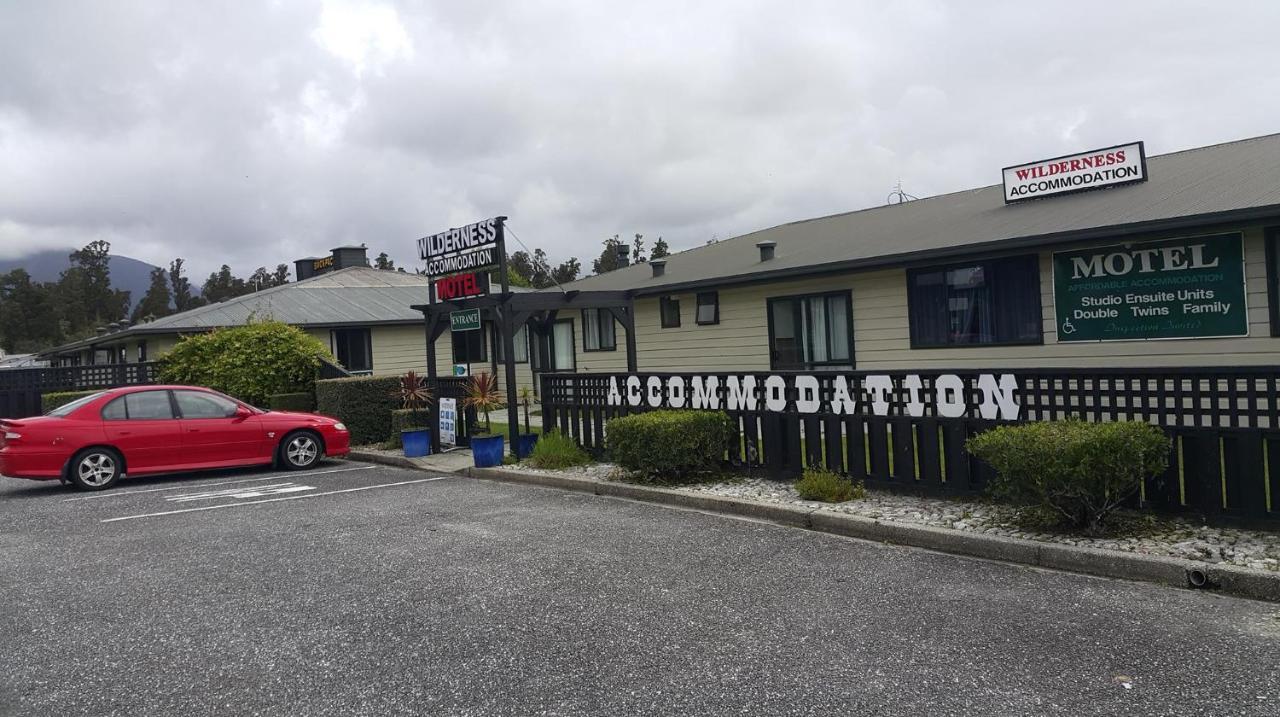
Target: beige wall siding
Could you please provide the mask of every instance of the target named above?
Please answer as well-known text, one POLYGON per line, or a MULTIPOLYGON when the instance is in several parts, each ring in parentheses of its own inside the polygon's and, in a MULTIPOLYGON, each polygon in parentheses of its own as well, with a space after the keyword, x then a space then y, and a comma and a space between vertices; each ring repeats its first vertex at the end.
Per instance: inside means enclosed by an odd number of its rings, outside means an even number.
MULTIPOLYGON (((720 325, 700 326, 694 322, 695 292, 680 293, 681 327, 661 329, 656 296, 636 300, 638 364, 641 371, 769 370, 767 298, 839 290, 852 291, 855 359, 859 369, 880 370, 951 368, 1062 366, 1104 367, 1248 365, 1273 364, 1280 361, 1280 338, 1270 337, 1264 241, 1262 227, 1244 228, 1249 336, 1236 338, 1076 343, 1058 343, 1052 292, 1052 249, 1039 252, 1044 345, 915 349, 910 347, 905 269, 899 268, 720 289, 720 325)), ((1202 231, 1161 234, 1150 239, 1239 231, 1237 226, 1202 231)), ((623 370, 592 361, 590 370, 623 370)), ((620 337, 620 359, 626 365, 620 337)))

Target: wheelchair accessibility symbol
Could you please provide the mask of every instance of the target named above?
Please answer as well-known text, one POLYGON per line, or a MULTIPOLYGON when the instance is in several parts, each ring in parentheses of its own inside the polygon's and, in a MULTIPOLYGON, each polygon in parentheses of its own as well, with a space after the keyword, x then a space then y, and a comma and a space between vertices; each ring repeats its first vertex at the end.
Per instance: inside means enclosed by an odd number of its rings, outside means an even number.
POLYGON ((1072 324, 1070 319, 1067 319, 1062 325, 1061 330, 1061 334, 1068 335, 1072 334, 1076 331, 1076 327, 1072 324))

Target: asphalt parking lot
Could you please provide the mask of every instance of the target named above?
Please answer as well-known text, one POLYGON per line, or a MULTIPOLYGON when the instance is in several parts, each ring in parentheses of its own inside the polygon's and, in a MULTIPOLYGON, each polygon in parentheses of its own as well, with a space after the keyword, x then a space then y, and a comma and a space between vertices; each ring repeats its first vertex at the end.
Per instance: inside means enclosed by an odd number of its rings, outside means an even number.
POLYGON ((689 714, 1134 715, 1274 715, 1280 712, 1280 606, 1150 585, 1098 579, 880 545, 765 524, 582 494, 342 462, 301 473, 246 471, 125 481, 116 491, 85 494, 52 484, 0 479, 0 715, 144 714, 408 714, 463 715, 689 714))

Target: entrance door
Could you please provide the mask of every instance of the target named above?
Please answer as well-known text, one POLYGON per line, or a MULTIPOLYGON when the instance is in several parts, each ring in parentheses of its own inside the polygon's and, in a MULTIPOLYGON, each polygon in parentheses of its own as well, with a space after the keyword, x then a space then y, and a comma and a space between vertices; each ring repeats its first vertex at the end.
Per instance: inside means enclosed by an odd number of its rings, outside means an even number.
POLYGON ((537 380, 537 374, 545 372, 573 372, 576 368, 575 337, 572 318, 554 321, 551 329, 545 334, 534 332, 534 350, 531 356, 531 368, 535 378, 535 385, 541 385, 537 380))

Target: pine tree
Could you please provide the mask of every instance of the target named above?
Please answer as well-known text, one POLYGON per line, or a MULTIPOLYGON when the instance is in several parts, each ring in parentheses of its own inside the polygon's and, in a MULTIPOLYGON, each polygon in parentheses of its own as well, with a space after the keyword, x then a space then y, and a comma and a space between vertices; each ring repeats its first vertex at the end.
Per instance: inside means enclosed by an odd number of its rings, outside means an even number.
POLYGON ((205 300, 210 303, 216 303, 251 292, 253 288, 243 279, 234 276, 229 266, 224 264, 220 267, 219 271, 211 273, 202 288, 202 293, 205 300))
POLYGON ((656 259, 670 256, 670 251, 668 245, 662 237, 658 237, 650 254, 650 259, 656 259))
POLYGON ((181 312, 201 306, 205 303, 201 297, 193 295, 190 282, 183 274, 184 259, 176 258, 171 262, 168 273, 175 310, 181 312))
POLYGON ((163 268, 156 267, 152 269, 150 276, 150 284, 147 292, 135 308, 131 316, 131 321, 135 323, 165 316, 171 313, 171 298, 167 273, 163 268))
POLYGON ((621 244, 620 237, 616 235, 603 241, 604 248, 599 258, 593 260, 593 274, 600 274, 615 270, 620 267, 618 259, 618 248, 621 244))
POLYGON ((53 297, 55 284, 33 283, 27 271, 19 268, 0 276, 0 347, 9 352, 29 352, 48 348, 62 342, 62 335, 53 297))
POLYGON ((386 252, 381 252, 375 259, 375 268, 379 270, 393 270, 396 268, 393 260, 391 260, 386 252))

